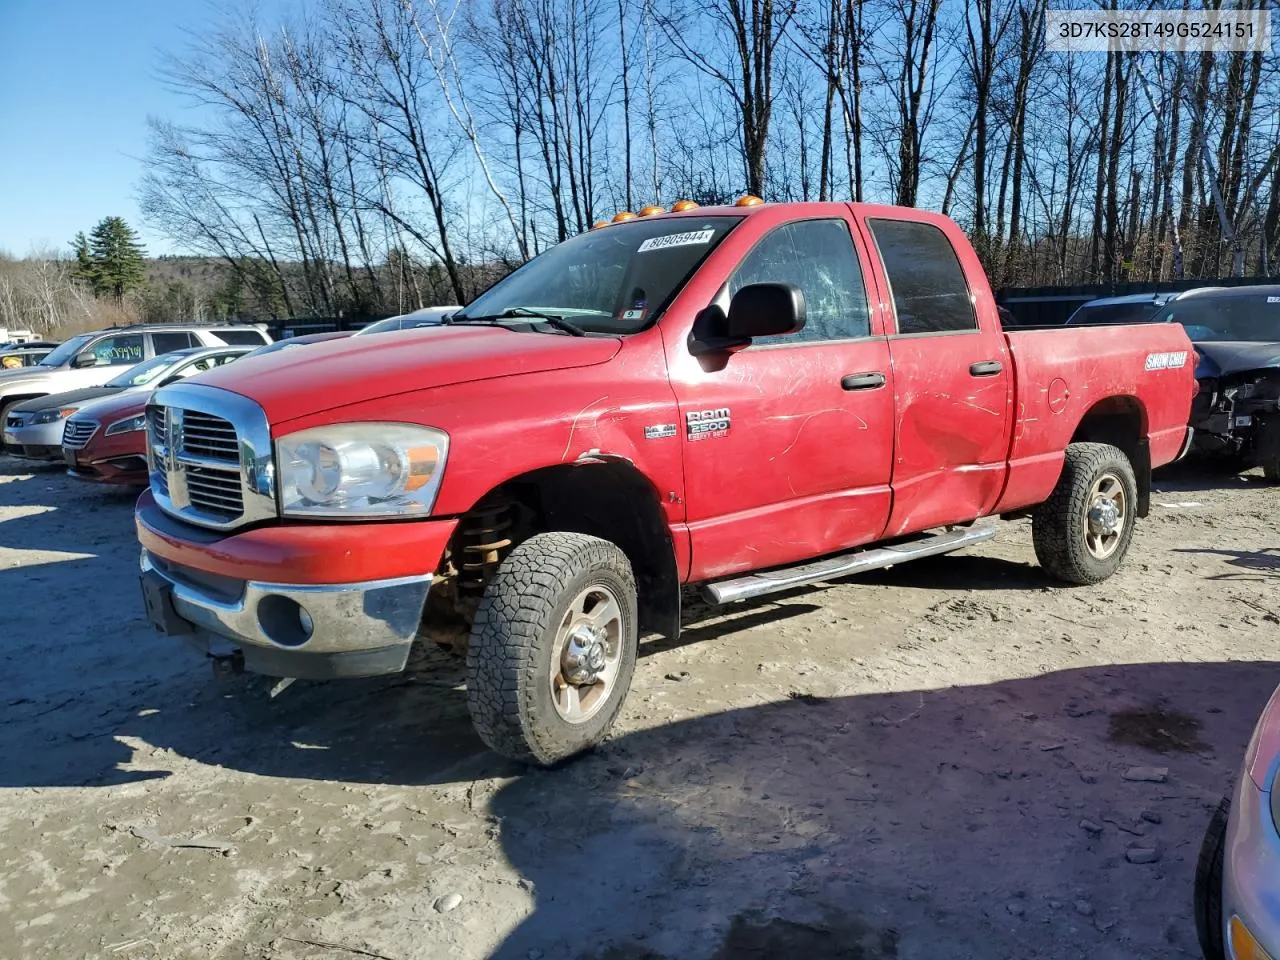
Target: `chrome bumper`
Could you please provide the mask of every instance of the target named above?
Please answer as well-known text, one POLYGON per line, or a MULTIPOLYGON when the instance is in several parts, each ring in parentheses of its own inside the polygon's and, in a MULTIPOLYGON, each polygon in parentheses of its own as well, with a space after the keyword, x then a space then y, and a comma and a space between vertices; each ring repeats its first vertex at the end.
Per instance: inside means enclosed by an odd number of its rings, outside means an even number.
POLYGON ((148 578, 168 593, 174 614, 193 629, 152 616, 154 626, 171 635, 191 634, 196 644, 210 654, 240 652, 247 670, 277 676, 320 678, 385 674, 402 670, 419 629, 426 597, 433 579, 430 574, 393 579, 339 584, 305 585, 242 581, 219 582, 219 588, 234 583, 240 594, 195 582, 178 567, 154 561, 145 549, 139 560, 146 593, 148 578), (209 642, 219 637, 224 643, 209 642))
POLYGON ((1235 790, 1225 844, 1222 900, 1224 932, 1233 915, 1238 916, 1271 957, 1280 959, 1280 879, 1280 832, 1273 820, 1270 808, 1270 795, 1260 790, 1246 772, 1242 772, 1235 790))

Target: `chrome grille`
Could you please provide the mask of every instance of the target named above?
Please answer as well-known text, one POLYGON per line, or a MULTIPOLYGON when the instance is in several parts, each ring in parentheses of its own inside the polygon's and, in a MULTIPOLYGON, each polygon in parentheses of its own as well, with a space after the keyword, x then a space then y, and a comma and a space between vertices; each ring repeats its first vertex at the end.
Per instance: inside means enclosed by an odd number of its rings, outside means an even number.
POLYGON ((148 461, 152 491, 160 508, 184 520, 217 529, 227 529, 275 516, 271 443, 266 418, 260 407, 246 398, 214 389, 181 384, 158 389, 147 406, 148 461))
POLYGON ((235 427, 225 419, 191 410, 184 411, 182 435, 182 451, 195 455, 235 463, 238 471, 239 454, 235 427))
POLYGON ((62 445, 67 448, 76 449, 83 448, 95 434, 100 425, 96 420, 72 417, 67 420, 63 430, 62 445))

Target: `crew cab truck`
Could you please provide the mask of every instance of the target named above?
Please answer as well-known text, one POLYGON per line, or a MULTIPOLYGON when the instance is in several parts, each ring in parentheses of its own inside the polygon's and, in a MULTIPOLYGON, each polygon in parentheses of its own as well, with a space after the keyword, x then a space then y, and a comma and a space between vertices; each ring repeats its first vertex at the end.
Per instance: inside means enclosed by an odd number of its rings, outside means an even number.
POLYGON ((1188 336, 1177 324, 1004 332, 979 260, 955 222, 921 210, 846 203, 769 204, 746 198, 733 205, 624 214, 546 250, 435 327, 344 340, 242 361, 154 393, 148 406, 149 489, 136 504, 144 599, 153 624, 237 668, 281 678, 337 678, 401 672, 415 638, 427 638, 466 656, 469 709, 482 740, 504 756, 550 766, 599 742, 614 720, 631 683, 641 634, 679 636, 682 587, 697 584, 712 603, 730 603, 967 546, 993 535, 997 518, 1030 515, 1036 556, 1049 573, 1067 584, 1097 584, 1118 569, 1149 503, 1151 469, 1185 454, 1194 382, 1188 336))

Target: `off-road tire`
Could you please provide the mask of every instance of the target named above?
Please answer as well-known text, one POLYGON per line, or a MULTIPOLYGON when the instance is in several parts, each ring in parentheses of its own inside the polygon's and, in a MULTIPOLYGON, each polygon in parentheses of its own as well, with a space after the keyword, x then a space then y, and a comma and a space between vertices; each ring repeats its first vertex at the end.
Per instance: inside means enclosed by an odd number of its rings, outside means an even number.
POLYGON ((1072 584, 1083 585, 1095 584, 1109 578, 1121 565, 1131 542, 1136 520, 1137 484, 1131 463, 1122 450, 1110 444, 1083 442, 1070 444, 1066 449, 1063 469, 1053 494, 1032 513, 1033 545, 1038 562, 1053 577, 1072 584), (1121 483, 1125 497, 1126 515, 1119 545, 1106 559, 1099 559, 1091 554, 1085 541, 1083 524, 1089 507, 1088 498, 1095 482, 1105 473, 1113 474, 1121 483))
POLYGON ((534 535, 511 551, 487 585, 470 635, 467 658, 468 707, 474 725, 485 744, 500 755, 525 763, 550 767, 592 748, 603 739, 618 714, 634 675, 638 643, 638 616, 635 579, 629 560, 620 548, 609 541, 578 533, 557 532, 534 535), (621 660, 610 698, 592 718, 580 724, 570 724, 557 713, 550 691, 550 668, 557 629, 575 595, 595 583, 607 587, 615 595, 622 612, 621 660))
POLYGON ((1230 796, 1223 796, 1207 827, 1198 856, 1194 884, 1194 916, 1198 939, 1205 960, 1226 960, 1222 906, 1222 890, 1226 832, 1231 804, 1230 796))

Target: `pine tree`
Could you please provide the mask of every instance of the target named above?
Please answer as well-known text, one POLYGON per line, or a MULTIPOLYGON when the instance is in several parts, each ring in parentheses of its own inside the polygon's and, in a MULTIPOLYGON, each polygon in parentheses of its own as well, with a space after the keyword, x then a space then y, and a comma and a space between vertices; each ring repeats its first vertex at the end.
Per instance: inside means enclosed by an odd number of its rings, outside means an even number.
MULTIPOLYGON (((133 229, 121 217, 104 217, 93 230, 87 242, 87 250, 89 269, 87 277, 96 295, 112 294, 118 298, 145 282, 145 251, 133 229)), ((77 258, 84 264, 79 245, 84 239, 82 233, 76 237, 77 258)))
POLYGON ((81 230, 76 235, 71 244, 76 256, 76 266, 73 273, 75 278, 83 281, 96 289, 97 284, 96 279, 97 271, 90 252, 89 242, 81 230))

